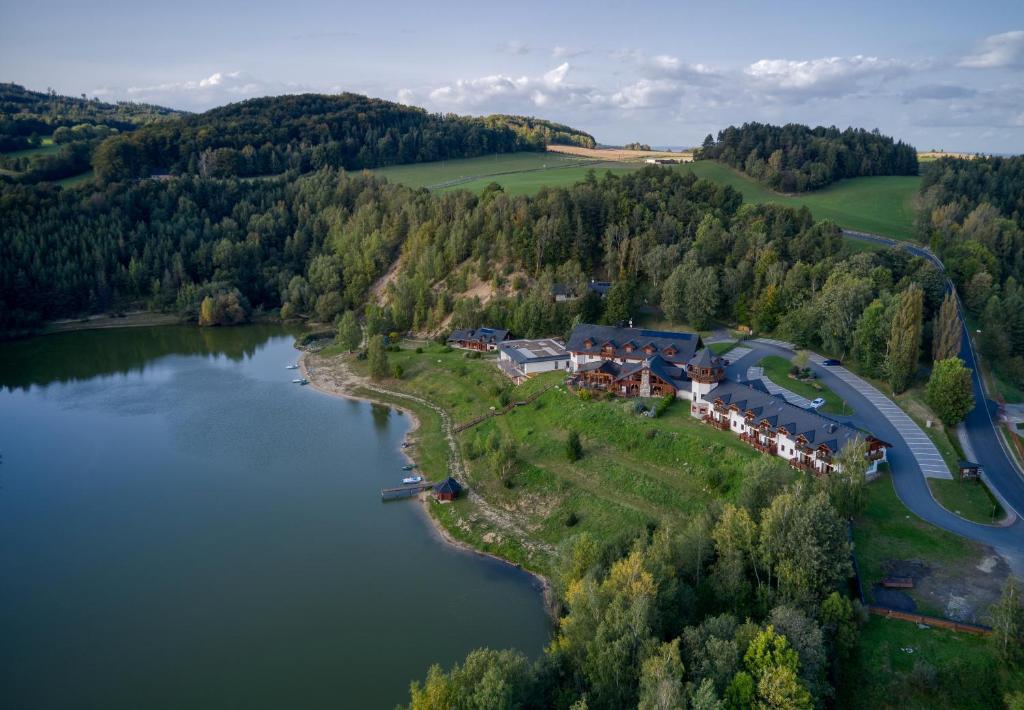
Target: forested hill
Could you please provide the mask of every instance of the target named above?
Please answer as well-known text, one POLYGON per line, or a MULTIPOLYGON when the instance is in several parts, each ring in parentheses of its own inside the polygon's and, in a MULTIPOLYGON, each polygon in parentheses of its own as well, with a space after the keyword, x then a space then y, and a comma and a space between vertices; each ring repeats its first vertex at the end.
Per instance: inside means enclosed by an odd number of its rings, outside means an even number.
POLYGON ((0 83, 0 153, 31 148, 43 138, 49 136, 61 128, 72 129, 76 126, 101 126, 119 131, 129 131, 145 123, 181 114, 176 110, 141 103, 121 102, 113 104, 83 97, 72 97, 59 95, 52 91, 44 92, 31 91, 15 83, 0 83))
POLYGON ((739 127, 731 126, 718 133, 717 140, 709 134, 694 158, 717 160, 740 170, 773 189, 786 193, 812 191, 844 178, 885 175, 917 175, 919 170, 916 151, 912 146, 874 131, 850 128, 842 131, 834 127, 810 127, 799 124, 780 126, 757 123, 746 123, 739 127))
POLYGON ((269 175, 292 170, 303 173, 327 167, 351 170, 527 150, 542 150, 547 142, 570 142, 593 143, 593 137, 564 126, 522 117, 496 116, 481 118, 431 114, 423 109, 349 93, 337 95, 304 94, 253 99, 148 127, 103 143, 93 159, 98 178, 106 181, 145 176, 158 172, 216 177, 269 175))

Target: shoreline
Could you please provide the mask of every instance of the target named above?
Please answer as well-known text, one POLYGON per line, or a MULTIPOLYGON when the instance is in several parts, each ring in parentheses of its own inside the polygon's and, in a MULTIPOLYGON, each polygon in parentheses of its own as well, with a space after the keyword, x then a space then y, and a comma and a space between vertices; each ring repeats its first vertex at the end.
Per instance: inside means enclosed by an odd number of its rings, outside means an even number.
MULTIPOLYGON (((412 423, 402 439, 410 446, 400 447, 400 452, 410 464, 415 462, 408 449, 416 448, 416 442, 410 438, 421 426, 420 418, 412 408, 351 391, 357 385, 365 390, 401 399, 407 399, 420 402, 419 398, 405 393, 397 392, 365 382, 345 367, 345 376, 340 384, 336 382, 328 383, 316 378, 307 361, 310 351, 301 350, 298 360, 299 370, 315 390, 329 396, 391 407, 408 415, 412 423)), ((493 553, 479 549, 453 536, 430 512, 430 494, 420 494, 417 498, 421 514, 427 519, 431 532, 436 539, 462 552, 492 559, 529 575, 540 589, 545 609, 550 618, 555 621, 552 585, 547 577, 493 553)), ((423 400, 422 403, 441 413, 439 408, 423 400)), ((458 452, 452 447, 451 456, 458 456, 458 452)), ((454 440, 449 438, 449 444, 453 446, 454 440)))

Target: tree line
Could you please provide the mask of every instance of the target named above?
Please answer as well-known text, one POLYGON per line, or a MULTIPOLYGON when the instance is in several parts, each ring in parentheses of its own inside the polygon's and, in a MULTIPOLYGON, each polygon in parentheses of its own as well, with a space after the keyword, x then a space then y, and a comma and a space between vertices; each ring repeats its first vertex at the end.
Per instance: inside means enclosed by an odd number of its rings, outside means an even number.
POLYGON ((812 191, 845 178, 882 175, 917 175, 919 170, 916 150, 910 145, 881 134, 878 130, 848 128, 842 131, 833 126, 812 128, 799 124, 777 126, 755 122, 726 128, 715 137, 709 134, 695 154, 695 159, 711 159, 720 161, 749 175, 770 188, 785 193, 812 191))
POLYGON ((962 298, 969 317, 979 325, 978 345, 996 372, 1011 382, 1024 383, 1024 156, 1008 158, 995 157, 971 159, 942 158, 925 167, 917 223, 918 236, 939 255, 962 298))
POLYGON ((347 93, 338 95, 307 94, 252 99, 157 124, 106 141, 95 154, 94 165, 98 178, 108 181, 149 176, 154 173, 190 174, 205 177, 262 176, 293 170, 302 173, 328 168, 342 168, 352 171, 391 165, 470 157, 527 150, 543 150, 548 142, 576 142, 593 145, 593 137, 565 126, 531 118, 498 115, 480 118, 433 114, 419 108, 347 93))

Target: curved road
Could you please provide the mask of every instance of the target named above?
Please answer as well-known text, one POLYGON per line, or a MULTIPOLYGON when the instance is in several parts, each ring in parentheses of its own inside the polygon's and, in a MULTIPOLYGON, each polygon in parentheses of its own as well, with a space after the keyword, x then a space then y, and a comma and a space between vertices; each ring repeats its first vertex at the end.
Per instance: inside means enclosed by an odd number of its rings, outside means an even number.
MULTIPOLYGON (((853 416, 832 417, 863 429, 892 444, 888 454, 892 479, 897 495, 908 509, 926 521, 951 532, 992 546, 1003 556, 1018 575, 1024 574, 1024 520, 1019 515, 1012 525, 1002 527, 979 524, 965 520, 945 509, 932 496, 922 469, 904 437, 881 411, 856 388, 838 376, 830 368, 813 363, 808 364, 821 381, 853 407, 853 416)), ((790 358, 793 351, 777 345, 749 339, 742 344, 752 351, 730 363, 726 371, 730 380, 745 381, 747 368, 767 355, 777 355, 790 358)), ((1015 510, 1024 510, 1024 480, 1017 478, 1017 485, 1005 490, 999 487, 1003 479, 997 479, 984 461, 978 461, 983 464, 998 490, 1015 510)), ((995 452, 988 450, 984 454, 1003 453, 997 446, 995 452)), ((977 449, 978 457, 983 458, 983 449, 977 449)))

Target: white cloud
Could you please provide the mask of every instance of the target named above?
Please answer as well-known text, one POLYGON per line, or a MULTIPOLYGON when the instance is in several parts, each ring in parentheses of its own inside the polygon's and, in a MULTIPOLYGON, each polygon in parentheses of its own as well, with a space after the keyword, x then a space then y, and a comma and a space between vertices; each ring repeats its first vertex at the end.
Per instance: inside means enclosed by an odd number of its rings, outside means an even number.
POLYGON ((990 36, 982 41, 976 53, 964 57, 958 62, 958 66, 969 68, 993 68, 1020 65, 1024 60, 1024 30, 1018 30, 990 36))
POLYGON ((407 88, 402 88, 397 93, 397 102, 407 105, 416 105, 417 97, 415 92, 407 88))
POLYGON ((908 71, 911 65, 900 60, 856 55, 849 57, 831 57, 808 60, 762 59, 748 66, 743 72, 758 86, 772 90, 813 94, 838 95, 850 92, 857 88, 863 79, 888 77, 908 71))
POLYGON ((675 103, 680 99, 684 89, 676 82, 664 79, 648 79, 644 78, 622 88, 609 96, 608 102, 620 108, 629 110, 662 107, 675 103))
POLYGON ((576 49, 560 45, 556 45, 551 50, 551 57, 558 59, 567 59, 576 57, 587 53, 588 50, 582 49, 576 49))
POLYGON ((295 93, 311 90, 309 86, 260 80, 243 71, 217 71, 203 78, 166 82, 158 84, 131 86, 124 90, 109 89, 110 96, 120 94, 131 100, 195 109, 203 109, 235 101, 261 96, 295 93))
POLYGON ((516 40, 512 40, 504 43, 499 46, 499 51, 518 56, 529 54, 532 51, 530 46, 524 42, 516 40))
POLYGON ((502 74, 491 75, 473 79, 460 79, 455 82, 431 90, 428 94, 430 102, 441 108, 466 110, 482 107, 492 110, 519 110, 528 103, 538 107, 584 103, 590 100, 591 88, 573 85, 567 79, 570 69, 568 61, 563 63, 538 77, 524 76, 514 77, 502 74))

